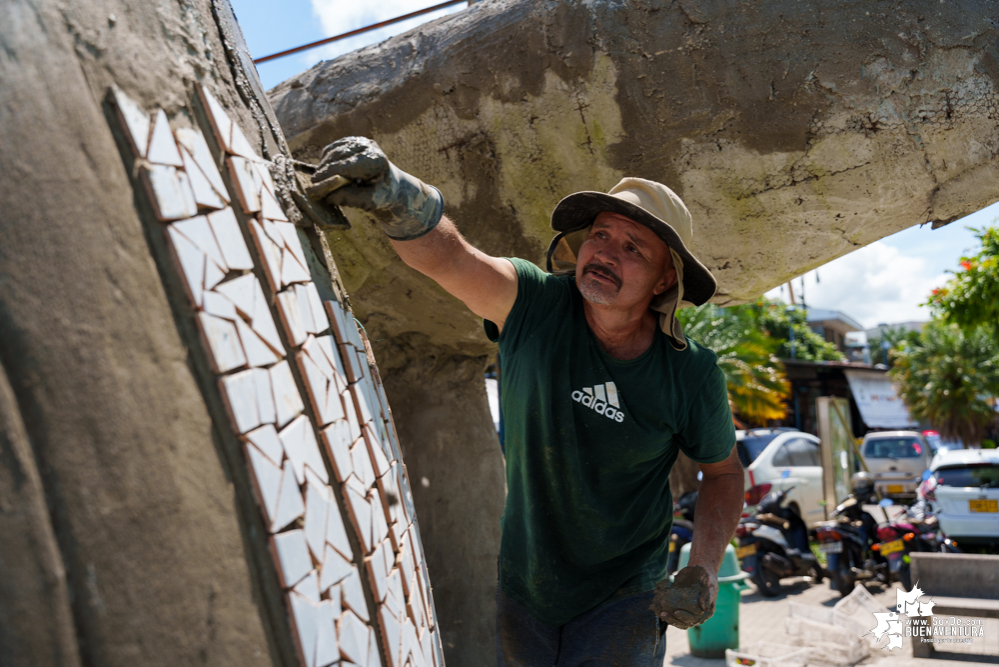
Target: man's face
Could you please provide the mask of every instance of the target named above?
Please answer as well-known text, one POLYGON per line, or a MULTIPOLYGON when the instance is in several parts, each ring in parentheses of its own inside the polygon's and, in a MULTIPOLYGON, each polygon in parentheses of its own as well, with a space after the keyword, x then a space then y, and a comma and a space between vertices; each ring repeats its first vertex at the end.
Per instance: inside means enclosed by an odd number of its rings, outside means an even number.
POLYGON ((662 293, 677 281, 668 246, 649 228, 623 215, 609 212, 603 212, 597 215, 586 239, 579 248, 576 272, 577 286, 584 298, 592 304, 626 308, 650 301, 654 296, 662 293))

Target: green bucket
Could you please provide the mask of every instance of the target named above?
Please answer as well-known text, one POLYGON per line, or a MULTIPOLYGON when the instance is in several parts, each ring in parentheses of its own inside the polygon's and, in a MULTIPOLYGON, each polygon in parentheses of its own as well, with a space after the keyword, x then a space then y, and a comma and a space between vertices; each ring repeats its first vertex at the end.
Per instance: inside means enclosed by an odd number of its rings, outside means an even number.
MULTIPOLYGON (((748 589, 748 585, 745 581, 750 575, 741 570, 733 547, 728 544, 718 575, 718 592, 715 611, 712 617, 703 623, 687 630, 688 641, 692 655, 704 658, 725 658, 725 649, 739 649, 739 608, 742 590, 748 589)), ((682 547, 679 559, 679 569, 685 567, 689 561, 690 543, 682 547)))

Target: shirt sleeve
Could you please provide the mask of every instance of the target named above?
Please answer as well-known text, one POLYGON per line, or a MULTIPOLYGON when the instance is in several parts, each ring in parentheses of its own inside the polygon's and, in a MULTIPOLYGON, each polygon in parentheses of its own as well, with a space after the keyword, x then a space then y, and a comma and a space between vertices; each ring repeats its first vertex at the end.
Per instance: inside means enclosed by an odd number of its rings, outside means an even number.
POLYGON ((724 374, 716 363, 712 363, 704 380, 699 389, 691 395, 686 425, 681 434, 680 447, 689 458, 698 463, 717 463, 728 457, 735 442, 735 432, 728 400, 727 388, 724 374))
POLYGON ((500 344, 501 354, 513 354, 524 341, 545 325, 548 318, 560 316, 564 311, 564 302, 571 298, 569 287, 567 281, 556 277, 542 270, 529 261, 518 258, 505 258, 514 265, 518 279, 518 295, 500 333, 494 322, 484 319, 484 328, 489 339, 500 344))

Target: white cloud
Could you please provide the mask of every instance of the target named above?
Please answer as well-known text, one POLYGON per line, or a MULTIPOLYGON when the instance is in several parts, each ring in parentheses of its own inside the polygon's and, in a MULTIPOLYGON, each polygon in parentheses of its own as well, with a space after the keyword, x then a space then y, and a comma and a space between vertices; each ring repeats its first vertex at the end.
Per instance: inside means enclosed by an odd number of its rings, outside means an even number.
MULTIPOLYGON (((925 302, 932 289, 944 283, 949 278, 947 274, 932 271, 923 257, 904 255, 897 247, 878 241, 804 275, 805 302, 812 308, 838 310, 870 329, 880 323, 895 323, 930 319, 930 310, 918 304, 925 302)), ((786 287, 769 291, 766 296, 787 299, 786 287)), ((800 300, 802 277, 792 281, 796 299, 800 300)))

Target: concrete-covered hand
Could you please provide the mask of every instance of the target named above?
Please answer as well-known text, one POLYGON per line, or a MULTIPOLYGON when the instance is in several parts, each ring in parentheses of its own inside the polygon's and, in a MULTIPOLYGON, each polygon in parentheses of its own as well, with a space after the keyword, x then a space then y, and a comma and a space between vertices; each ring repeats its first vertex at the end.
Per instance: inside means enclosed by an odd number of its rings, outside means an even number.
POLYGON ((439 191, 393 165, 374 140, 363 137, 347 137, 332 143, 324 149, 319 166, 313 177, 313 187, 308 189, 310 196, 327 204, 359 208, 372 213, 387 236, 394 240, 403 241, 415 239, 431 231, 439 222, 443 213, 443 197, 439 191), (338 176, 347 179, 348 183, 339 188, 339 179, 332 181, 338 176), (328 182, 334 183, 332 193, 329 186, 322 186, 328 182))
POLYGON ((679 570, 672 581, 666 579, 658 583, 650 610, 654 611, 658 617, 667 623, 681 629, 686 629, 701 624, 714 614, 718 588, 717 577, 702 566, 692 565, 679 570))

